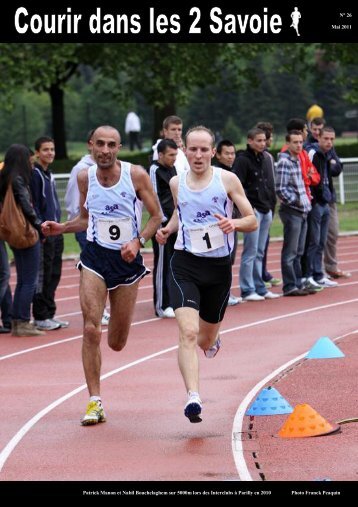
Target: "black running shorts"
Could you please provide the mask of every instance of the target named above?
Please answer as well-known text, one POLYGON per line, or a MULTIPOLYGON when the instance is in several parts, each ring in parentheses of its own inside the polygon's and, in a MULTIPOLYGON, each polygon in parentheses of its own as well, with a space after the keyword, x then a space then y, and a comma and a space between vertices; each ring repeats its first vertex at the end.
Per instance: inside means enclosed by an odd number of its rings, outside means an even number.
POLYGON ((108 290, 114 289, 120 286, 130 285, 142 278, 151 271, 144 266, 141 255, 138 253, 133 262, 129 263, 125 262, 121 256, 120 250, 114 250, 105 248, 94 242, 87 241, 86 245, 80 256, 80 260, 78 264, 79 269, 85 268, 91 271, 104 280, 108 290))
POLYGON ((188 252, 179 250, 175 250, 171 260, 170 294, 172 306, 174 310, 181 307, 190 307, 198 310, 201 318, 208 323, 217 323, 223 320, 230 292, 232 277, 232 270, 230 256, 218 258, 196 256, 188 252))

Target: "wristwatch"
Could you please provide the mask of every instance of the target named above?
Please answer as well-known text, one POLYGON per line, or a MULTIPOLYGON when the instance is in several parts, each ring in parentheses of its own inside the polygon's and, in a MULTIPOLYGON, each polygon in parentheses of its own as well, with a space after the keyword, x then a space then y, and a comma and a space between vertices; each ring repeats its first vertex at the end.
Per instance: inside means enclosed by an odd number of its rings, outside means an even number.
POLYGON ((141 246, 144 247, 146 243, 146 239, 144 237, 140 236, 138 236, 139 241, 141 246))

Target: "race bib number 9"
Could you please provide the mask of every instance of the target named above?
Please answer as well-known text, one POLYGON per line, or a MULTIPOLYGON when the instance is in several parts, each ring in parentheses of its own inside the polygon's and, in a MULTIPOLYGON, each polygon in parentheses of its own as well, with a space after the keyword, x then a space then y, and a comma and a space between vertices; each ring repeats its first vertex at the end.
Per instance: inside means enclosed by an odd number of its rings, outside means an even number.
POLYGON ((100 240, 104 243, 121 245, 130 241, 133 239, 132 223, 131 218, 127 217, 128 218, 104 219, 98 219, 97 223, 98 229, 98 235, 100 240))
POLYGON ((217 224, 212 224, 207 226, 193 229, 189 229, 189 234, 191 242, 192 248, 192 253, 203 253, 217 249, 225 246, 224 238, 224 234, 217 224))

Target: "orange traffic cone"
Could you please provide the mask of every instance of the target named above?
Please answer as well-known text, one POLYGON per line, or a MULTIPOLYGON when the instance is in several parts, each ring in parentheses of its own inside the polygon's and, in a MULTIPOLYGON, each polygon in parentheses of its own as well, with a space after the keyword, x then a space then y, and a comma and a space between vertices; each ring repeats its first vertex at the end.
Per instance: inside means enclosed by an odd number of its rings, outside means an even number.
POLYGON ((309 437, 323 435, 335 432, 341 428, 337 425, 332 425, 328 422, 308 404, 300 404, 295 407, 293 412, 286 420, 284 424, 278 433, 281 438, 292 438, 309 437))

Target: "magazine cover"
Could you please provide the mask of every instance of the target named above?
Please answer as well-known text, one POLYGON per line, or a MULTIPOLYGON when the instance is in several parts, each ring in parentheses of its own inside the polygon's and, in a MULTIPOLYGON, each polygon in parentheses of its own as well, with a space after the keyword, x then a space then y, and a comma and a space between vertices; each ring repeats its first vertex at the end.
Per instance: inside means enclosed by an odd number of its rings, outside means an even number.
POLYGON ((0 487, 10 497, 167 497, 284 498, 317 496, 345 498, 357 492, 358 442, 357 436, 358 166, 358 57, 356 5, 323 4, 297 0, 285 2, 183 1, 176 5, 155 0, 140 4, 89 1, 40 3, 16 0, 2 6, 0 44, 0 213, 9 184, 17 204, 40 237, 34 246, 18 249, 0 239, 0 400, 3 414, 0 430, 0 487))

